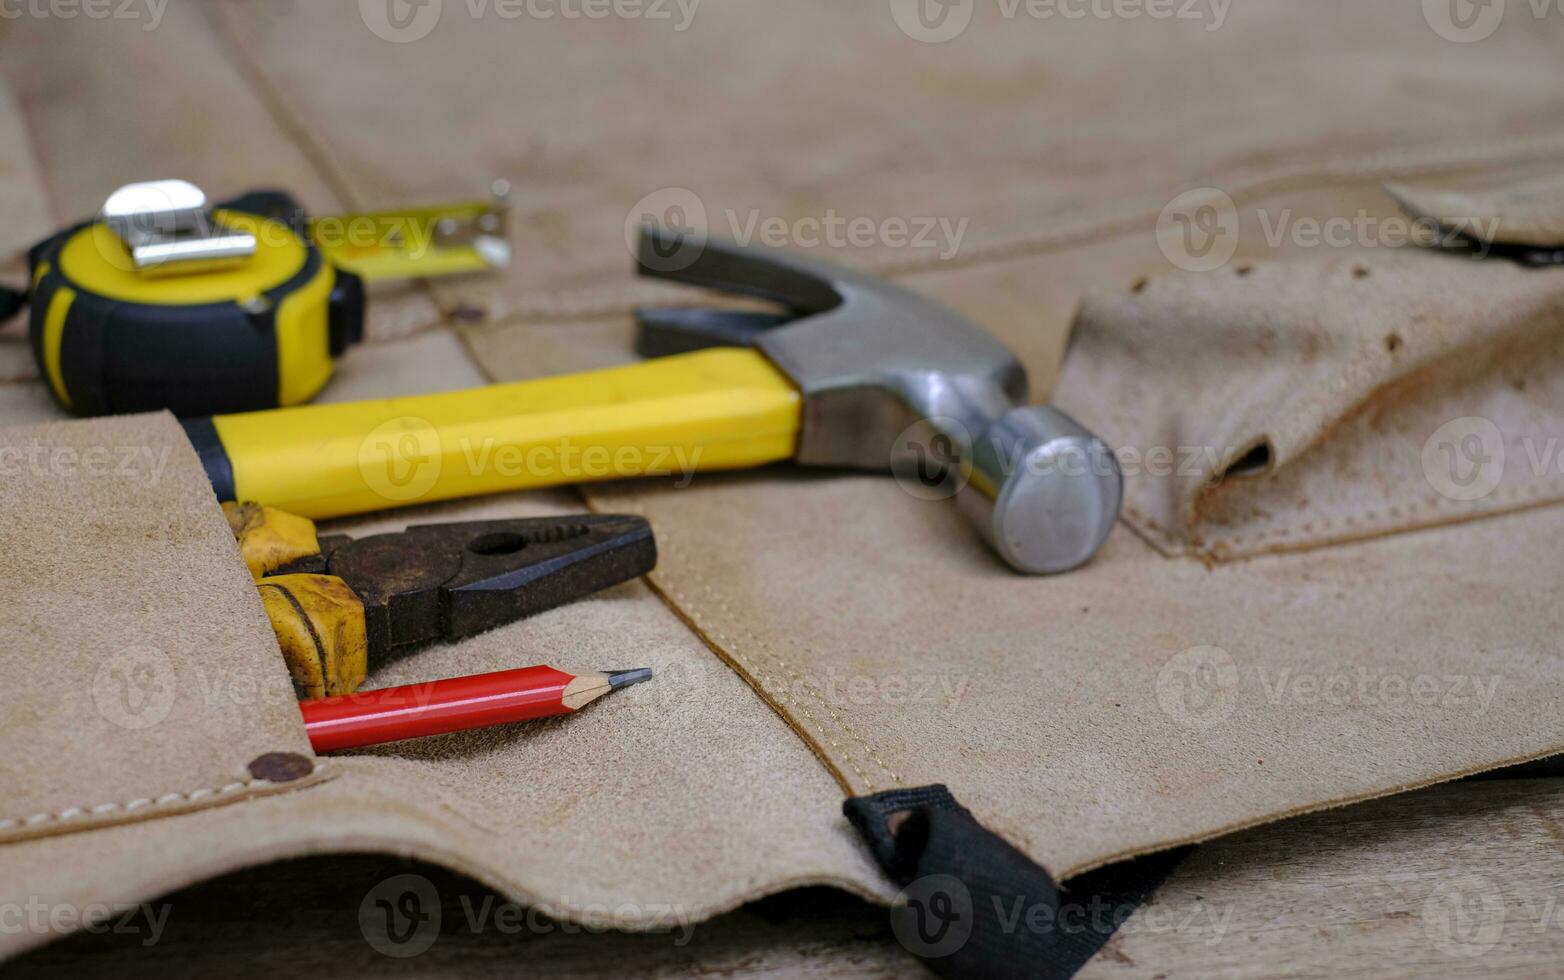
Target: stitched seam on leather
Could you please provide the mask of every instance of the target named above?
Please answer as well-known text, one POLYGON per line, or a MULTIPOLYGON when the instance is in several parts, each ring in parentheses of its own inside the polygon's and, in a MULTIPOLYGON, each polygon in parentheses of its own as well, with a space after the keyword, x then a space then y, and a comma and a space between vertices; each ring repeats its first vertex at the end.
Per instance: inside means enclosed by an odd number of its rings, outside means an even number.
MULTIPOLYGON (((1202 178, 1188 182, 1188 187, 1222 187, 1238 204, 1251 199, 1339 184, 1407 177, 1486 166, 1513 166, 1549 159, 1564 151, 1564 136, 1516 140, 1479 152, 1445 149, 1406 151, 1272 171, 1248 176, 1202 178)), ((956 258, 945 260, 924 256, 869 260, 860 267, 880 275, 898 277, 976 267, 1105 239, 1150 227, 1175 189, 1153 199, 1149 196, 1125 206, 1105 205, 1098 214, 1087 213, 1076 226, 967 247, 956 258)), ((594 289, 575 294, 538 294, 512 302, 500 297, 493 312, 498 320, 591 319, 622 314, 636 305, 666 300, 665 288, 627 286, 616 291, 594 289)), ((1067 212, 1039 216, 1038 221, 1046 225, 1068 219, 1067 212)))
POLYGON ((1188 542, 1178 537, 1171 531, 1134 506, 1126 502, 1123 506, 1122 511, 1125 522, 1141 534, 1152 539, 1152 544, 1165 553, 1173 555, 1188 555, 1193 550, 1188 542))
MULTIPOLYGON (((301 107, 294 108, 274 84, 264 65, 254 58, 235 32, 228 10, 230 0, 224 0, 207 8, 214 35, 221 41, 238 76, 261 104, 270 118, 292 140, 294 145, 349 210, 360 211, 364 209, 360 199, 353 191, 353 182, 334 164, 330 146, 314 134, 327 131, 316 121, 313 128, 300 120, 306 111, 301 107)), ((441 320, 433 326, 444 326, 447 318, 438 293, 427 280, 415 279, 411 284, 428 297, 441 320)), ((432 325, 423 325, 414 332, 425 333, 432 325)))
MULTIPOLYGON (((215 787, 136 798, 124 801, 111 801, 93 805, 73 806, 58 811, 37 813, 24 818, 0 818, 0 833, 18 829, 30 829, 94 817, 102 817, 133 813, 147 809, 190 803, 226 796, 249 789, 265 789, 275 786, 287 786, 292 784, 247 777, 215 787)), ((325 760, 316 760, 311 776, 318 776, 327 769, 325 760)))
MULTIPOLYGON (((1564 149, 1564 137, 1552 136, 1518 140, 1472 153, 1446 148, 1416 149, 1355 158, 1340 158, 1324 164, 1287 167, 1251 175, 1233 175, 1226 179, 1193 180, 1187 187, 1209 186, 1222 188, 1236 201, 1332 184, 1473 167, 1486 164, 1513 165, 1527 160, 1551 157, 1564 149)), ((1025 235, 977 246, 947 261, 926 255, 869 264, 874 271, 899 275, 974 266, 1023 256, 1118 233, 1153 222, 1166 205, 1165 194, 1154 203, 1134 202, 1115 211, 1110 204, 1101 216, 1086 217, 1080 226, 1060 232, 1025 235)))
POLYGON ((330 162, 330 151, 295 117, 299 110, 289 108, 286 101, 271 83, 269 76, 237 36, 229 19, 228 4, 225 0, 207 7, 213 32, 226 49, 235 72, 265 109, 267 114, 292 141, 299 151, 346 206, 357 210, 359 206, 350 184, 330 162))
MULTIPOLYGON (((734 641, 702 622, 702 627, 724 644, 724 649, 748 670, 777 698, 787 697, 812 723, 833 749, 837 751, 870 790, 875 790, 877 785, 873 778, 860 769, 851 754, 826 733, 826 727, 785 684, 779 685, 759 671, 737 651, 734 641)), ((798 683, 834 721, 839 729, 860 746, 867 755, 895 785, 901 785, 900 777, 890 770, 864 738, 841 717, 808 681, 799 675, 762 640, 746 627, 740 626, 741 630, 775 666, 798 683)), ((728 605, 710 586, 699 572, 690 571, 691 580, 716 601, 720 608, 731 615, 728 605)), ((697 620, 704 619, 686 594, 671 586, 667 590, 697 620)), ((670 548, 670 556, 681 553, 670 548)))
MULTIPOLYGON (((758 669, 738 651, 736 644, 720 631, 703 622, 701 629, 720 642, 726 652, 757 680, 765 691, 778 701, 789 701, 815 728, 817 733, 833 751, 831 759, 845 763, 858 777, 861 782, 872 789, 875 785, 873 779, 861 770, 851 753, 847 751, 827 732, 826 728, 795 695, 788 692, 785 685, 777 685, 763 671, 758 669)), ((694 605, 683 592, 670 585, 665 589, 687 612, 693 619, 701 619, 694 605)))
MULTIPOLYGON (((27 142, 27 154, 32 163, 37 179, 37 183, 43 194, 46 204, 46 210, 56 226, 63 226, 68 219, 61 217, 63 211, 54 188, 46 176, 49 172, 40 153, 40 143, 36 136, 36 128, 20 100, 16 98, 14 88, 7 85, 8 96, 16 111, 23 137, 27 142)), ((24 248, 14 256, 8 256, 5 261, 9 262, 15 258, 25 258, 28 250, 24 248)))
POLYGON ((1218 558, 1241 557, 1247 549, 1260 548, 1267 542, 1281 542, 1280 547, 1287 547, 1290 538, 1294 547, 1325 547, 1344 539, 1325 536, 1334 528, 1350 535, 1375 536, 1453 525, 1512 512, 1532 506, 1546 506, 1564 500, 1564 479, 1541 479, 1495 492, 1478 501, 1458 501, 1432 495, 1421 502, 1397 505, 1334 517, 1320 516, 1298 524, 1222 537, 1192 535, 1190 539, 1181 538, 1132 505, 1125 504, 1124 513, 1136 529, 1157 539, 1159 550, 1180 555, 1205 554, 1218 558), (1307 535, 1321 535, 1317 541, 1298 540, 1307 535), (1427 514, 1434 519, 1419 523, 1419 514, 1427 514), (1431 512, 1442 512, 1436 519, 1431 512), (1561 495, 1548 499, 1549 493, 1561 495))
MULTIPOLYGON (((844 751, 826 731, 824 725, 809 712, 805 706, 799 703, 796 697, 788 698, 785 693, 779 693, 778 688, 766 674, 759 670, 740 653, 733 641, 720 631, 704 623, 699 628, 721 643, 725 652, 760 683, 764 691, 776 700, 789 699, 815 727, 818 733, 865 784, 872 786, 874 782, 860 769, 850 753, 844 751)), ((670 584, 664 583, 665 592, 679 603, 692 619, 701 619, 692 601, 680 590, 670 584)))
MULTIPOLYGON (((826 726, 786 684, 778 684, 755 666, 754 660, 740 653, 735 641, 709 624, 689 595, 669 582, 665 574, 653 573, 653 577, 699 628, 721 644, 724 652, 761 685, 762 691, 772 701, 788 701, 813 724, 817 733, 836 754, 830 756, 831 761, 845 763, 869 791, 877 791, 877 782, 861 768, 851 752, 830 735, 826 726)), ((778 669, 795 680, 834 721, 838 729, 860 747, 867 756, 895 786, 903 786, 901 777, 891 770, 872 747, 819 693, 815 687, 799 675, 760 638, 745 626, 738 627, 778 669)), ((688 573, 691 581, 714 600, 722 611, 733 616, 728 603, 709 584, 700 572, 692 570, 688 573)), ((638 501, 620 501, 615 504, 618 510, 645 516, 645 510, 638 501)), ((676 546, 662 545, 664 552, 671 558, 677 559, 685 553, 676 546)))
MULTIPOLYGON (((815 700, 851 738, 857 742, 868 756, 894 784, 901 785, 901 778, 891 770, 870 745, 831 705, 813 684, 797 672, 748 627, 740 626, 743 632, 785 672, 807 690, 815 700)), ((725 600, 709 586, 698 573, 692 573, 692 577, 726 614, 733 615, 725 600)))
MULTIPOLYGON (((777 685, 738 650, 734 642, 723 633, 702 622, 694 603, 685 593, 668 583, 665 575, 655 572, 649 576, 656 584, 659 595, 689 621, 699 633, 720 645, 723 654, 736 663, 746 682, 757 688, 762 697, 807 741, 813 742, 804 726, 795 718, 787 717, 780 702, 787 699, 814 725, 817 733, 838 755, 829 755, 815 743, 816 751, 821 754, 833 765, 846 764, 866 787, 874 788, 875 783, 858 765, 853 756, 828 734, 825 726, 794 696, 787 696, 784 685, 777 685)), ((616 510, 645 517, 645 510, 638 500, 618 500, 615 505, 616 510)), ((671 558, 684 554, 678 547, 664 544, 661 549, 671 558)), ((692 580, 710 592, 698 572, 691 572, 692 580)))
MULTIPOLYGON (((721 653, 738 665, 742 677, 825 761, 839 781, 845 782, 837 767, 845 763, 870 793, 878 790, 875 780, 861 769, 853 755, 828 733, 827 727, 786 686, 777 684, 739 651, 733 640, 704 621, 688 595, 668 582, 664 574, 655 571, 647 577, 655 583, 657 594, 687 620, 698 633, 721 646, 721 653), (814 726, 817 734, 835 753, 829 754, 810 738, 804 725, 784 711, 782 701, 788 701, 814 726)), ((897 788, 904 785, 900 776, 890 769, 864 738, 842 719, 812 686, 799 677, 751 631, 744 627, 744 632, 787 673, 797 679, 832 717, 843 731, 856 742, 897 788)), ((691 571, 691 580, 715 600, 724 612, 732 613, 727 604, 698 571, 691 571)), ((615 502, 616 511, 647 517, 646 510, 639 500, 621 499, 615 502)), ((669 558, 681 557, 685 552, 677 546, 664 543, 660 547, 669 558)), ((593 511, 597 508, 586 488, 577 487, 585 502, 593 511)), ((857 789, 847 785, 849 793, 857 789)))
POLYGON ((1539 480, 1502 491, 1497 491, 1478 501, 1457 501, 1435 496, 1422 502, 1397 505, 1336 517, 1319 517, 1304 523, 1213 539, 1210 544, 1211 549, 1238 548, 1256 545, 1271 539, 1285 539, 1337 528, 1357 530, 1368 530, 1376 527, 1394 529, 1415 521, 1418 515, 1443 510, 1450 519, 1475 518, 1498 513, 1510 508, 1506 506, 1530 498, 1541 497, 1550 492, 1557 493, 1564 485, 1561 480, 1539 480))

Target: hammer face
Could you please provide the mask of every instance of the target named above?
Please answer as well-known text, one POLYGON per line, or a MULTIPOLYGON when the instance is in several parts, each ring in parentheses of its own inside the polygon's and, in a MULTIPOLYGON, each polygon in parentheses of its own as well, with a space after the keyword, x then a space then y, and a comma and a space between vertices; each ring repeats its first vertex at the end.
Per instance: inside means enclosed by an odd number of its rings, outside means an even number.
POLYGON ((991 545, 1014 569, 1029 574, 1056 574, 1071 571, 1087 563, 1098 552, 1118 519, 1123 495, 1123 475, 1116 456, 1108 446, 1060 411, 1040 406, 1014 410, 995 422, 973 448, 970 474, 958 497, 962 507, 991 545))

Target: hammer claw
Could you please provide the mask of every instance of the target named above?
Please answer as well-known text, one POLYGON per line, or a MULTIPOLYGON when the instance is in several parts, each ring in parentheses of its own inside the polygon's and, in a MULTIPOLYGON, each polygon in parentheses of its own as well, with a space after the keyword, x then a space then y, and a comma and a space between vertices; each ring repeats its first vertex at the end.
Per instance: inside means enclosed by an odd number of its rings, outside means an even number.
POLYGON ((637 353, 647 358, 677 355, 715 346, 752 347, 763 332, 790 322, 795 317, 787 314, 710 309, 697 307, 653 307, 637 309, 635 313, 638 328, 636 347, 637 353))
POLYGON ((642 227, 637 264, 641 275, 725 293, 759 299, 778 304, 805 316, 821 313, 841 305, 842 298, 833 287, 832 278, 806 261, 775 251, 748 249, 730 242, 688 235, 648 225, 642 227))

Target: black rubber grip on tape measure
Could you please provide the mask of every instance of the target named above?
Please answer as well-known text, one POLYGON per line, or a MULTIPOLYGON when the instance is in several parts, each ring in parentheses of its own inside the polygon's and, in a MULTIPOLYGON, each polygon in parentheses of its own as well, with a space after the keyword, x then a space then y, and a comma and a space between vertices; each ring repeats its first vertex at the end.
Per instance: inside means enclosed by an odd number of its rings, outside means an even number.
MULTIPOLYGON (((67 334, 84 342, 63 347, 62 368, 73 357, 93 357, 92 347, 99 346, 103 363, 95 368, 106 398, 102 411, 125 413, 166 408, 180 417, 243 411, 276 404, 278 384, 275 302, 259 313, 248 313, 233 303, 186 307, 153 307, 116 303, 102 312, 98 324, 103 333, 96 346, 68 320, 67 334)), ((97 299, 79 296, 70 313, 73 321, 79 307, 89 310, 97 299)))

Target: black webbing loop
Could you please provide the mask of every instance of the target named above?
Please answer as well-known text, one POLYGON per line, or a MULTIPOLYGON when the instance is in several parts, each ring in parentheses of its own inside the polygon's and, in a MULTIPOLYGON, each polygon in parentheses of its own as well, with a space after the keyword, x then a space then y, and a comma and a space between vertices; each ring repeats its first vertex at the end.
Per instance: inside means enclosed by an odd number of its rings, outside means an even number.
POLYGON ((1025 978, 1029 980, 1068 980, 1089 960, 1189 851, 1185 849, 1126 862, 1074 879, 1063 893, 1045 869, 982 825, 941 785, 848 799, 843 810, 888 874, 903 887, 901 904, 892 910, 892 929, 903 945, 942 977, 1025 978))

